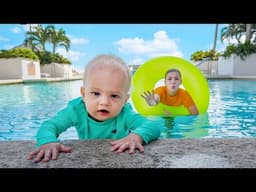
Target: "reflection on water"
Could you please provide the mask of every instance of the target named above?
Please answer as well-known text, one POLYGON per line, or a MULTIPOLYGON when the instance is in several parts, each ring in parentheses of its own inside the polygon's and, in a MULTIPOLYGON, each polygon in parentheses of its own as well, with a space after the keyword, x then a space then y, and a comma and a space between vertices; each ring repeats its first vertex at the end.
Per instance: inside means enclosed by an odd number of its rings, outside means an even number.
POLYGON ((204 113, 196 116, 186 116, 166 117, 158 117, 162 119, 161 134, 161 138, 198 138, 207 137, 208 135, 208 128, 210 127, 208 117, 208 113, 204 113))
MULTIPOLYGON (((80 96, 80 86, 82 85, 82 81, 70 81, 66 82, 46 83, 31 83, 25 84, 3 85, 0 86, 0 140, 35 140, 36 133, 39 127, 43 121, 50 118, 58 111, 62 108, 72 99, 76 97, 80 96)), ((77 134, 70 133, 72 138, 77 138, 77 134)), ((69 129, 68 133, 69 131, 73 129, 69 129)))

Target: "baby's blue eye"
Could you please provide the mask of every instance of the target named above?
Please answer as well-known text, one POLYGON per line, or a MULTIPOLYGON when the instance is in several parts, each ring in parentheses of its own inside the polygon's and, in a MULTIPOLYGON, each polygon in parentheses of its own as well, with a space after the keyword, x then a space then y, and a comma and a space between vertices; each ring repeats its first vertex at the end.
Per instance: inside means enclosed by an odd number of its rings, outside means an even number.
POLYGON ((118 95, 111 95, 111 97, 115 99, 120 98, 120 96, 118 95))
POLYGON ((92 94, 96 96, 100 95, 100 93, 96 92, 92 92, 92 94))

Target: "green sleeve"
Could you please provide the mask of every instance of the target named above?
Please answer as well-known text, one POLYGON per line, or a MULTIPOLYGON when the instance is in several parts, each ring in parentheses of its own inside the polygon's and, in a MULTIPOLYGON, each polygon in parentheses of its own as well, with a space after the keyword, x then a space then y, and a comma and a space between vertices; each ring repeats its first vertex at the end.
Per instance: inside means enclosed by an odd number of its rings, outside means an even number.
POLYGON ((68 106, 65 108, 61 110, 52 118, 44 122, 43 122, 38 131, 37 134, 36 139, 37 137, 37 146, 39 147, 44 144, 52 142, 59 142, 58 137, 58 136, 68 128, 74 125, 74 120, 76 116, 74 111, 72 102, 70 102, 68 106))
POLYGON ((160 122, 156 120, 151 120, 137 113, 132 110, 131 106, 127 106, 125 114, 126 118, 126 125, 131 131, 132 132, 137 134, 142 137, 143 140, 146 144, 153 140, 157 140, 160 135, 160 122))

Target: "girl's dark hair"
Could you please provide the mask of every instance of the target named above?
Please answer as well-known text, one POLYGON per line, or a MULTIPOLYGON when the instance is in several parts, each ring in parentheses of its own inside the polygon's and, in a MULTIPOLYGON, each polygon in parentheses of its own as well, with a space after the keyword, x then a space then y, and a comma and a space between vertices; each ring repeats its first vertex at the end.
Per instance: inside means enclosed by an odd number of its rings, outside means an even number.
POLYGON ((182 78, 181 72, 177 69, 173 68, 171 70, 170 68, 167 72, 166 70, 165 76, 165 80, 167 76, 170 72, 177 72, 179 75, 181 80, 182 78))

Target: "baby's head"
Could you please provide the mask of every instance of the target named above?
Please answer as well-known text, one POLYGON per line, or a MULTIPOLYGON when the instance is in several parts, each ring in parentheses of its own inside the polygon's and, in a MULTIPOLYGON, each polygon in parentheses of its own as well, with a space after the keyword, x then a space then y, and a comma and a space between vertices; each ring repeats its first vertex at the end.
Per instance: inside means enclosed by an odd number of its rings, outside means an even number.
POLYGON ((122 108, 129 98, 129 92, 131 81, 131 74, 128 67, 123 60, 115 56, 111 55, 106 55, 102 54, 97 56, 87 64, 84 72, 83 83, 84 85, 81 89, 81 94, 85 103, 88 112, 90 116, 94 119, 98 121, 104 121, 108 119, 112 118, 116 116, 121 112, 122 108))

